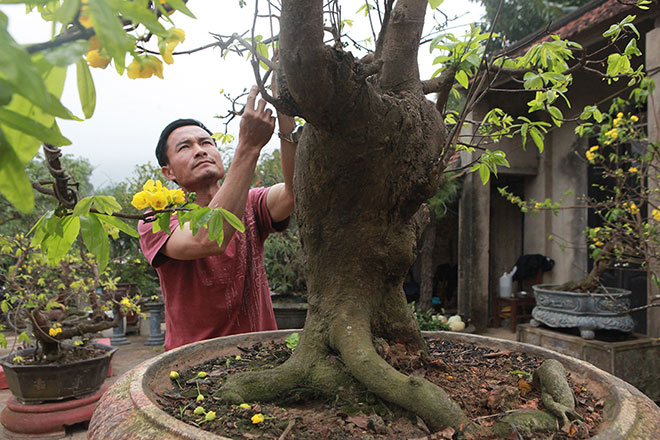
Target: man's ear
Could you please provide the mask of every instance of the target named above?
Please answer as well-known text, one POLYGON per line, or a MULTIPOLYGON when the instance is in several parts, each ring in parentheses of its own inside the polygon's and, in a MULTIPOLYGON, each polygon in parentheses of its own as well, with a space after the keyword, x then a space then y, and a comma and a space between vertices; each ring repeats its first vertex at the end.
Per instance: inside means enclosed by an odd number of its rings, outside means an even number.
POLYGON ((176 177, 172 171, 169 165, 164 165, 163 167, 162 165, 161 171, 165 178, 172 181, 175 181, 176 177))

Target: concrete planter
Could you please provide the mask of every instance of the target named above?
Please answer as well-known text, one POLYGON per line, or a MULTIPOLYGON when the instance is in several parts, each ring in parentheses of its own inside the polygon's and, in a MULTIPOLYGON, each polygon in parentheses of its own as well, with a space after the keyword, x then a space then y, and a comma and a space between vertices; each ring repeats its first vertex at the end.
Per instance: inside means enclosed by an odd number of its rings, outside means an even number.
POLYGON ((304 327, 308 309, 308 305, 304 298, 295 295, 287 294, 271 294, 272 305, 278 329, 300 329, 304 327))
POLYGON ((608 288, 608 294, 594 293, 581 293, 553 290, 554 285, 533 285, 536 302, 536 306, 532 311, 533 320, 529 323, 533 326, 537 326, 541 323, 557 328, 579 328, 581 336, 586 339, 594 339, 594 330, 616 330, 624 332, 631 332, 634 327, 634 322, 628 314, 618 314, 630 308, 631 291, 615 288, 608 288))
MULTIPOLYGON (((226 439, 177 420, 160 409, 156 403, 156 394, 172 386, 168 377, 169 371, 182 369, 224 355, 240 354, 237 345, 244 346, 266 340, 284 340, 292 331, 280 330, 276 331, 230 336, 190 344, 168 352, 140 364, 117 381, 102 397, 89 425, 88 438, 92 440, 132 439, 136 440, 157 438, 161 440, 204 439, 226 439)), ((460 342, 484 345, 497 350, 523 351, 542 358, 553 358, 559 360, 576 380, 589 382, 590 390, 595 393, 596 397, 605 401, 604 424, 594 440, 650 439, 660 431, 660 409, 649 399, 629 384, 585 362, 545 349, 527 344, 468 334, 448 332, 425 332, 425 334, 460 342)))

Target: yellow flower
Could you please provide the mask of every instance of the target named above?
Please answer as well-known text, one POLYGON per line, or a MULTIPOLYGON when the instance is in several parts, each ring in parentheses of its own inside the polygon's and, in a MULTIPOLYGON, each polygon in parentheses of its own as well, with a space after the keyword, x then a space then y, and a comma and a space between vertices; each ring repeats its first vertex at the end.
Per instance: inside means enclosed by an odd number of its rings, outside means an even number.
POLYGON ((613 125, 616 127, 620 124, 621 120, 622 119, 614 119, 613 121, 613 125))
POLYGON ((652 215, 655 221, 656 221, 660 222, 660 210, 654 209, 652 211, 652 215))
POLYGON ((629 170, 630 173, 637 173, 639 172, 638 168, 634 167, 630 167, 629 170))
POLYGON ((599 149, 599 145, 594 145, 596 146, 592 146, 589 150, 589 151, 594 152, 598 150, 599 149))
POLYGON ((129 65, 127 68, 127 76, 132 79, 143 78, 149 78, 154 74, 163 80, 163 66, 161 61, 155 57, 150 55, 146 55, 144 56, 136 57, 129 65))
POLYGON ((131 306, 131 303, 129 299, 127 298, 123 298, 120 302, 120 304, 124 306, 129 307, 131 306))
POLYGON ((535 209, 539 209, 541 208, 541 204, 537 202, 534 207, 535 209))
POLYGON ((639 213, 640 211, 639 209, 634 202, 631 202, 629 205, 629 209, 632 215, 639 213))
POLYGON ((624 116, 625 115, 621 112, 619 112, 616 117, 619 119, 623 118, 624 116))
POLYGON ((169 35, 164 39, 159 42, 159 49, 163 59, 168 65, 173 63, 172 51, 173 52, 177 45, 185 40, 185 32, 180 29, 174 28, 169 31, 169 35))
POLYGON ((88 64, 92 67, 105 69, 111 60, 100 55, 99 50, 89 50, 86 55, 86 60, 88 64))
POLYGON ((165 208, 168 204, 166 196, 161 192, 148 193, 149 205, 156 210, 160 210, 165 208))
POLYGON ((258 414, 253 415, 251 419, 252 423, 254 424, 258 424, 263 422, 265 418, 262 413, 256 413, 258 414))
POLYGON ((50 328, 49 331, 49 335, 52 337, 54 337, 63 332, 61 328, 50 328))
POLYGON ((601 245, 602 247, 604 243, 600 241, 597 241, 595 244, 595 246, 601 247, 601 245))
POLYGON ((171 372, 170 370, 169 377, 170 379, 175 380, 179 378, 179 373, 176 371, 172 370, 171 372))
POLYGON ((250 405, 246 403, 243 403, 239 405, 240 408, 245 409, 250 409, 251 407, 250 405))
POLYGON ((175 189, 177 190, 171 190, 170 195, 173 202, 174 203, 179 205, 184 204, 186 200, 184 192, 180 189, 175 189))
POLYGON ((616 139, 618 136, 618 129, 614 128, 607 132, 606 131, 606 136, 611 137, 609 138, 616 139))
POLYGON ((197 402, 200 402, 204 400, 205 399, 203 395, 202 394, 198 394, 197 398, 196 399, 197 402))
POLYGON ((210 411, 206 413, 204 421, 212 421, 216 419, 216 415, 215 411, 210 411))
POLYGON ((595 154, 591 151, 590 150, 586 152, 585 155, 588 161, 591 162, 595 159, 595 154))
POLYGON ((640 119, 637 116, 633 115, 634 116, 630 116, 632 117, 630 118, 632 122, 636 122, 640 119))
POLYGON ((131 203, 136 209, 141 210, 145 209, 149 204, 149 196, 147 192, 146 191, 142 191, 137 193, 133 196, 131 203))
POLYGON ((206 411, 202 406, 198 406, 194 409, 193 413, 197 415, 201 415, 206 413, 206 411))
POLYGON ((156 188, 155 183, 153 179, 149 179, 143 186, 143 188, 145 191, 154 192, 156 191, 156 188))
POLYGON ((79 23, 85 28, 89 29, 89 28, 93 27, 91 17, 89 13, 89 9, 87 5, 87 0, 83 0, 78 19, 79 23))

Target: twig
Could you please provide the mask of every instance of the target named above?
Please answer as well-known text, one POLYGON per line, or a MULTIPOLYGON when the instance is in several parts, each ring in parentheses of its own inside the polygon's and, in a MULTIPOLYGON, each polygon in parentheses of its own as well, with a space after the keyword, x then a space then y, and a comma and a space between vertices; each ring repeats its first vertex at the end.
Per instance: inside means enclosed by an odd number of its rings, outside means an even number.
POLYGON ((295 424, 296 419, 294 418, 289 421, 287 426, 280 436, 278 440, 284 440, 286 437, 292 430, 295 424))

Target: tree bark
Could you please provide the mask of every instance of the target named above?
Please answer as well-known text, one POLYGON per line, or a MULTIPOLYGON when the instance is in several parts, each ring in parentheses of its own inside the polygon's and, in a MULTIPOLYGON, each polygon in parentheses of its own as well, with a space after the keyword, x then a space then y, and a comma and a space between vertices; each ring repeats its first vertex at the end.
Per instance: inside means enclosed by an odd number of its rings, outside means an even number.
POLYGON ((436 235, 436 226, 435 217, 431 212, 431 219, 424 232, 423 236, 422 247, 420 253, 421 264, 420 289, 419 310, 423 312, 434 310, 432 304, 434 275, 433 266, 433 253, 435 245, 436 235))

